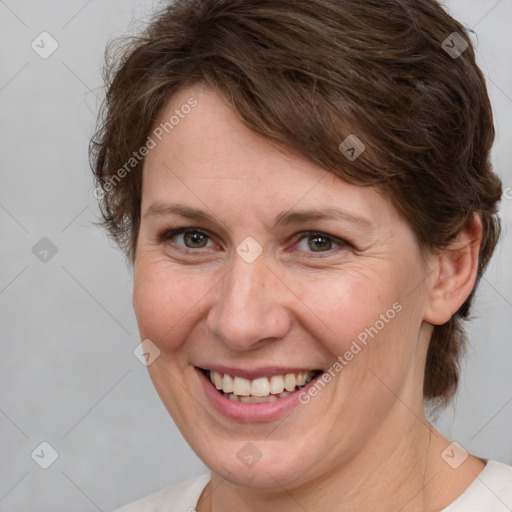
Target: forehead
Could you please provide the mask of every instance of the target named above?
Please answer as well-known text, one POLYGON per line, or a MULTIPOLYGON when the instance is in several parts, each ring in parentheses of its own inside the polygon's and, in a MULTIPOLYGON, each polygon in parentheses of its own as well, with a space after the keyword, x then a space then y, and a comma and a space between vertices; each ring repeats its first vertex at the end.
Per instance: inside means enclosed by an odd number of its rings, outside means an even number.
POLYGON ((156 144, 146 158, 144 166, 142 211, 151 204, 179 199, 192 205, 203 207, 207 204, 222 210, 235 209, 243 216, 246 211, 264 216, 288 208, 339 207, 375 221, 381 221, 393 215, 391 204, 371 187, 364 188, 349 184, 307 160, 277 145, 253 132, 241 122, 234 111, 213 91, 201 84, 177 92, 160 112, 151 135, 156 144))

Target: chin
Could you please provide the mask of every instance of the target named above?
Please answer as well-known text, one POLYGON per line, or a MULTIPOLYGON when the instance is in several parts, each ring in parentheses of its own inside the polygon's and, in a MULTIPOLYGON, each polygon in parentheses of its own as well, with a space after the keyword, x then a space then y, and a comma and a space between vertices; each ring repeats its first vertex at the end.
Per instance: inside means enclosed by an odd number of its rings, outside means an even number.
POLYGON ((220 441, 213 450, 211 443, 205 447, 195 444, 195 451, 209 469, 224 479, 235 485, 267 491, 282 491, 282 487, 292 488, 312 480, 314 477, 311 472, 315 465, 315 458, 311 456, 311 441, 306 438, 296 439, 292 436, 286 440, 237 440, 233 439, 220 441))

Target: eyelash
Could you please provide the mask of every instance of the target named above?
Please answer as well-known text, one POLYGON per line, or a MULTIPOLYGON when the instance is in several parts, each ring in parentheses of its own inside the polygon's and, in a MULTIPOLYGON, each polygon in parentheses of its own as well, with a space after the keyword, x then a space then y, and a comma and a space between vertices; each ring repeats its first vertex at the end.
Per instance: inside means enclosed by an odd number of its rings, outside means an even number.
MULTIPOLYGON (((331 240, 331 241, 340 246, 337 250, 341 250, 354 247, 347 241, 319 231, 302 231, 299 237, 295 236, 296 242, 294 245, 305 239, 316 236, 331 240)), ((158 242, 163 243, 168 242, 173 237, 180 234, 193 233, 199 234, 206 237, 212 241, 212 237, 208 233, 200 229, 189 227, 184 228, 174 229, 165 229, 162 233, 158 235, 158 242)), ((173 244, 188 254, 194 253, 203 248, 194 249, 176 244, 173 244)), ((313 251, 303 251, 306 252, 310 252, 310 254, 316 254, 320 255, 324 253, 331 256, 336 250, 334 248, 326 251, 320 251, 316 253, 313 251)), ((314 256, 318 258, 323 256, 314 256)))

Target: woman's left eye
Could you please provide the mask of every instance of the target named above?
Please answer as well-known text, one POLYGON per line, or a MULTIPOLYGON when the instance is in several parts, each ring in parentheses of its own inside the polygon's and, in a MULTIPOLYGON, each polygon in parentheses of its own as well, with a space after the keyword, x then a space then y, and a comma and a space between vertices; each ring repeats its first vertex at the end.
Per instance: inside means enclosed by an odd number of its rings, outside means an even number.
POLYGON ((321 232, 309 232, 302 234, 297 245, 301 250, 315 252, 328 252, 337 247, 335 246, 344 247, 349 245, 349 243, 321 232), (302 248, 299 247, 302 243, 302 248))

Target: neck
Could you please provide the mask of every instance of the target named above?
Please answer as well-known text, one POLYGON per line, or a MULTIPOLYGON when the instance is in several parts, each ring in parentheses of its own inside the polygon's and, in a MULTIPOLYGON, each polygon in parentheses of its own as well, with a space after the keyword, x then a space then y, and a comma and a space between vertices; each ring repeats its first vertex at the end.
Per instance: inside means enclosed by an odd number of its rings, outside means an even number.
POLYGON ((234 485, 213 472, 211 482, 199 501, 197 512, 218 512, 226 510, 244 510, 248 512, 263 512, 270 509, 290 512, 303 509, 317 512, 340 510, 355 512, 373 510, 384 512, 410 512, 440 510, 450 504, 467 488, 484 466, 482 460, 471 457, 456 470, 450 467, 440 455, 451 442, 432 427, 422 410, 418 413, 413 412, 400 402, 396 411, 356 455, 303 484, 285 489, 276 482, 276 492, 262 493, 260 489, 244 488, 234 485))

